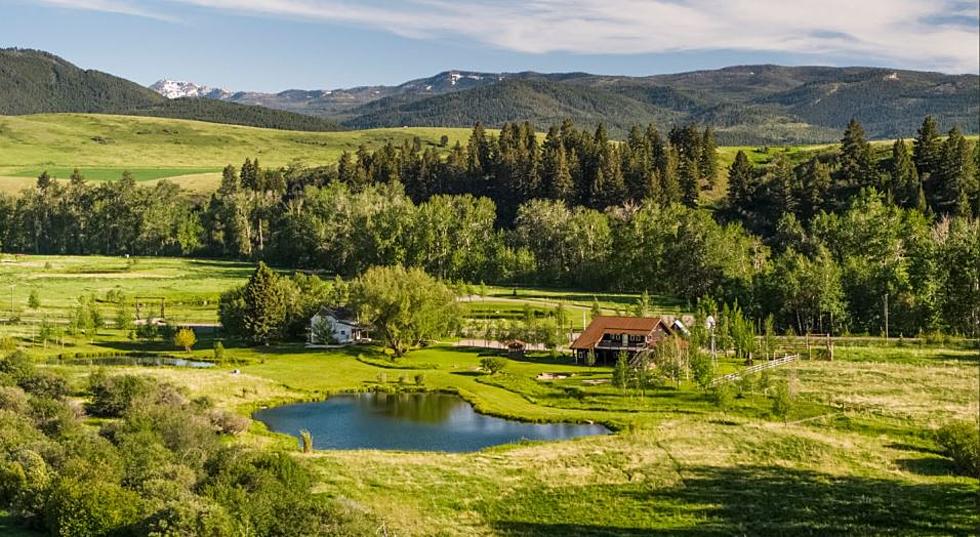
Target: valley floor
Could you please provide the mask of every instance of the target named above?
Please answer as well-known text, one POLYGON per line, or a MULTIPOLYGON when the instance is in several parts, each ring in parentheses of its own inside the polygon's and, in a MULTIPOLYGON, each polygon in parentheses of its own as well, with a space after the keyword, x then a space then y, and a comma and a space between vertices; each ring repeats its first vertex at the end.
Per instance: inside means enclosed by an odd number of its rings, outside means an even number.
MULTIPOLYGON (((337 350, 306 349, 298 344, 249 349, 228 344, 224 363, 210 369, 112 367, 112 371, 151 375, 184 387, 194 396, 207 395, 217 406, 248 414, 259 407, 303 400, 319 400, 344 391, 416 389, 415 375, 424 374, 422 389, 458 392, 481 412, 530 421, 599 422, 616 430, 614 434, 560 442, 512 444, 470 453, 395 452, 371 450, 300 453, 295 438, 269 432, 258 422, 235 441, 265 449, 284 449, 313 467, 319 477, 316 491, 379 515, 389 536, 499 536, 780 535, 791 536, 876 535, 972 535, 980 522, 976 503, 980 488, 976 479, 954 476, 950 462, 939 454, 929 432, 951 419, 978 420, 979 352, 968 342, 881 341, 870 338, 838 347, 834 361, 797 361, 739 388, 744 395, 723 411, 689 381, 642 392, 614 388, 609 384, 610 368, 583 366, 542 353, 507 361, 503 373, 487 376, 478 370, 483 349, 454 347, 450 342, 415 351, 395 362, 371 345, 337 350), (796 395, 786 420, 774 418, 768 388, 778 380, 786 380, 796 395), (545 380, 541 373, 564 373, 568 378, 545 380)), ((246 265, 189 260, 140 260, 132 266, 111 258, 26 258, 0 264, 0 275, 12 281, 12 300, 20 305, 31 287, 39 291, 42 315, 62 316, 78 293, 102 294, 116 288, 166 295, 173 316, 192 322, 212 322, 216 294, 246 278, 246 265)), ((80 390, 92 369, 83 356, 137 351, 185 356, 170 344, 133 341, 121 332, 105 328, 89 340, 68 338, 64 345, 29 346, 34 313, 26 311, 20 324, 0 327, 47 367, 66 373, 80 390)), ((520 289, 515 293, 537 307, 557 297, 578 308, 592 304, 592 294, 520 289)), ((471 300, 477 317, 487 314, 486 304, 515 290, 490 288, 487 300, 471 300)), ((601 307, 615 311, 632 297, 599 294, 601 307)), ((210 359, 212 342, 203 334, 191 357, 210 359)), ((722 357, 720 372, 736 371, 742 364, 722 357)), ((495 314, 507 315, 512 304, 500 299, 495 314)), ((669 311, 682 305, 665 300, 659 306, 669 311)), ((0 535, 7 531, 5 517, 0 512, 0 535)))

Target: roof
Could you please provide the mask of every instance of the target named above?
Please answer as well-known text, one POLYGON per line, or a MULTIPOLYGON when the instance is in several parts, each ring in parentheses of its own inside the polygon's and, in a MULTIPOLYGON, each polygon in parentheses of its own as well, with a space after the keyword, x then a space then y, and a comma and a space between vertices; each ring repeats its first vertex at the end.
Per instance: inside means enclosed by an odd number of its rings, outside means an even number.
POLYGON ((331 308, 324 306, 313 317, 324 317, 329 316, 334 318, 337 322, 354 327, 362 327, 357 321, 353 311, 345 308, 331 308))
POLYGON ((594 348, 605 333, 627 334, 634 335, 648 335, 661 324, 667 332, 671 331, 668 323, 661 317, 631 317, 609 316, 597 316, 571 345, 571 349, 579 349, 586 350, 594 348))

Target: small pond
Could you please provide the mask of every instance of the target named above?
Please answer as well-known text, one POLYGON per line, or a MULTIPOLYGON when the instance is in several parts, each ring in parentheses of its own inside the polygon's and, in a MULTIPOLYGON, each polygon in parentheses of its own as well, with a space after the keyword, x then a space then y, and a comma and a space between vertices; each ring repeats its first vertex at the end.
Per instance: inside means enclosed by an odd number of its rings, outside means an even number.
POLYGON ((214 367, 214 363, 205 361, 198 361, 179 358, 150 356, 115 356, 113 357, 85 358, 75 358, 63 360, 53 360, 48 362, 53 364, 99 366, 163 366, 197 368, 207 368, 214 367))
POLYGON ((610 431, 602 425, 558 423, 552 424, 533 424, 478 414, 470 404, 458 396, 444 393, 363 393, 339 395, 320 402, 287 405, 257 411, 253 417, 262 422, 271 430, 296 436, 304 429, 312 433, 315 449, 370 449, 461 452, 474 451, 490 446, 526 440, 558 440, 590 435, 606 434, 610 431))

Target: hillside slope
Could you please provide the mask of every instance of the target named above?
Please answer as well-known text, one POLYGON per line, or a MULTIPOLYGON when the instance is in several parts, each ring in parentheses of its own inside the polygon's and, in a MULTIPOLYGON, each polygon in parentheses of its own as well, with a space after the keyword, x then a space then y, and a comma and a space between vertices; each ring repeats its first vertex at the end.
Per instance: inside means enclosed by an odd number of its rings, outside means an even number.
POLYGON ((621 136, 632 124, 652 122, 664 127, 679 123, 693 122, 716 126, 720 143, 735 144, 810 143, 834 141, 851 117, 861 121, 872 138, 910 136, 926 115, 935 115, 944 129, 956 124, 969 133, 980 131, 980 77, 869 68, 746 66, 718 70, 638 78, 578 74, 546 75, 527 73, 503 76, 503 81, 434 96, 404 95, 383 98, 350 110, 344 124, 355 127, 434 125, 464 126, 478 119, 493 127, 504 122, 528 120, 540 128, 567 116, 579 124, 606 123, 612 134, 621 136))
POLYGON ((262 166, 284 166, 294 162, 314 166, 335 163, 343 150, 355 152, 362 145, 369 150, 376 150, 387 141, 399 145, 418 137, 424 146, 438 148, 441 135, 449 136, 449 146, 469 137, 469 129, 422 128, 332 132, 310 132, 257 128, 164 118, 93 114, 41 114, 0 117, 0 191, 13 192, 34 184, 37 175, 44 169, 57 178, 67 178, 74 167, 79 167, 88 180, 118 179, 123 170, 128 170, 140 181, 173 178, 186 187, 198 190, 211 190, 217 185, 222 167, 228 164, 240 165, 245 158, 259 158, 262 166))
POLYGON ((127 80, 94 70, 84 70, 57 56, 41 51, 18 49, 0 49, 0 115, 17 115, 60 112, 91 112, 142 115, 199 120, 211 122, 308 131, 335 131, 343 128, 330 119, 307 116, 286 111, 210 100, 186 99, 168 100, 150 89, 127 80))

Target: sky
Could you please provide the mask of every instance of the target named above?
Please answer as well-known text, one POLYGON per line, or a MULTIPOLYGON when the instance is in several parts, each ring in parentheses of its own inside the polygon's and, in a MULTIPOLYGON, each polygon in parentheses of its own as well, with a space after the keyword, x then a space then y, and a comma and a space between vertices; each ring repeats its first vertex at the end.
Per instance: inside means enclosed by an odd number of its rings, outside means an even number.
POLYGON ((163 78, 185 80, 238 91, 279 91, 292 88, 322 89, 381 84, 391 85, 453 69, 499 72, 583 72, 637 76, 762 63, 789 65, 878 66, 958 73, 980 73, 980 4, 973 0, 355 0, 0 0, 0 47, 35 48, 55 53, 83 68, 98 69, 147 85, 163 78))

